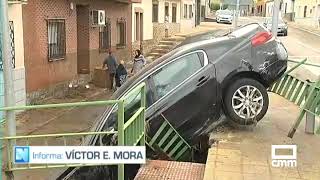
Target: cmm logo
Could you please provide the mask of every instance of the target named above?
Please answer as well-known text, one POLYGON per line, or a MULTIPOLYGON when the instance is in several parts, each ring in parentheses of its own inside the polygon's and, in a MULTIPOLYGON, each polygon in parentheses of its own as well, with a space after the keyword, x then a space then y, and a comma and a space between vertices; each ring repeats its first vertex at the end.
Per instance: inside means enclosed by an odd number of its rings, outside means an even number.
POLYGON ((297 146, 295 145, 272 145, 272 152, 271 150, 272 156, 272 166, 275 167, 296 167, 297 165, 297 146), (276 151, 279 150, 284 150, 291 151, 292 153, 288 155, 276 155, 276 151))
POLYGON ((16 146, 15 149, 15 163, 29 163, 29 147, 27 146, 16 146))

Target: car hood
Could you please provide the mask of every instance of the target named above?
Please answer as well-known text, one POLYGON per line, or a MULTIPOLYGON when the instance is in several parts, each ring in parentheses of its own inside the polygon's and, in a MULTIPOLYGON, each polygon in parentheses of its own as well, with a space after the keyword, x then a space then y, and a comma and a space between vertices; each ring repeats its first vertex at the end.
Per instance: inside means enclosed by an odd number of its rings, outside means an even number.
POLYGON ((227 15, 219 14, 218 17, 221 18, 232 18, 232 15, 227 15))

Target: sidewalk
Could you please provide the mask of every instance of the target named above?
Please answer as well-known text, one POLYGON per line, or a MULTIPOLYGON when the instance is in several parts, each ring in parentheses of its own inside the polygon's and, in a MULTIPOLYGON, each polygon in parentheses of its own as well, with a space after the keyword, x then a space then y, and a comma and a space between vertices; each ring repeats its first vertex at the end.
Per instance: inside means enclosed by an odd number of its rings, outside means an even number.
POLYGON ((218 180, 222 179, 237 180, 287 180, 313 180, 320 179, 320 148, 320 137, 315 135, 305 134, 304 129, 304 120, 300 125, 293 139, 288 138, 287 135, 291 126, 298 116, 299 110, 297 106, 278 95, 270 94, 270 107, 265 117, 254 128, 242 129, 237 129, 226 126, 221 128, 219 132, 212 133, 211 140, 215 140, 216 142, 209 151, 205 173, 204 180, 218 180), (271 166, 271 145, 278 145, 289 144, 293 144, 297 145, 297 168, 277 168, 271 166))
POLYGON ((306 31, 306 32, 311 33, 315 35, 320 36, 320 28, 317 28, 309 26, 304 26, 294 22, 288 22, 289 27, 297 28, 301 30, 306 31))

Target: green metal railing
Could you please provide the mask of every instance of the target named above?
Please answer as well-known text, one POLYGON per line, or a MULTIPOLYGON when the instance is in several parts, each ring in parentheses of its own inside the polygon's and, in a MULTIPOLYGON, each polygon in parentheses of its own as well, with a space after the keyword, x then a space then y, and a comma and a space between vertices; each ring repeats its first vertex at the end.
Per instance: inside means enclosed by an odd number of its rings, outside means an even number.
MULTIPOLYGON (((269 90, 285 98, 294 103, 300 107, 300 113, 287 136, 292 138, 295 132, 302 120, 304 116, 308 113, 313 116, 320 116, 320 78, 314 83, 302 80, 289 74, 297 68, 302 65, 306 65, 320 68, 319 64, 306 63, 307 59, 300 61, 288 60, 289 62, 298 63, 285 73, 277 82, 273 84, 269 90)), ((316 128, 315 133, 320 134, 320 126, 316 128)))
POLYGON ((156 132, 153 136, 153 137, 148 138, 147 144, 155 151, 157 149, 168 156, 171 160, 180 160, 187 155, 193 160, 192 155, 193 157, 193 152, 192 148, 189 144, 176 130, 170 123, 163 115, 161 115, 162 119, 161 118, 162 123, 158 130, 156 132))
MULTIPOLYGON (((142 83, 132 90, 126 95, 118 100, 99 101, 56 104, 37 105, 29 106, 22 106, 6 107, 0 108, 0 111, 25 110, 51 108, 57 108, 99 106, 106 106, 116 105, 118 106, 117 117, 117 131, 95 132, 69 133, 54 134, 34 135, 22 136, 6 137, 0 138, 6 142, 7 156, 8 159, 6 172, 11 172, 19 170, 54 168, 76 167, 91 166, 96 166, 102 164, 66 164, 52 165, 48 164, 38 165, 32 165, 28 164, 24 165, 18 165, 13 163, 13 146, 16 142, 20 144, 23 143, 27 146, 32 144, 29 142, 36 140, 41 142, 47 146, 59 142, 57 139, 62 139, 62 145, 67 146, 72 137, 80 138, 80 142, 76 142, 79 144, 84 143, 87 138, 97 137, 99 145, 103 146, 103 137, 110 135, 118 134, 117 135, 118 146, 136 146, 140 141, 140 145, 144 146, 145 142, 145 111, 146 107, 145 90, 145 83, 142 83), (140 93, 140 106, 136 112, 125 122, 124 114, 125 110, 125 105, 129 97, 140 93)), ((124 180, 124 164, 118 164, 118 180, 124 180)))

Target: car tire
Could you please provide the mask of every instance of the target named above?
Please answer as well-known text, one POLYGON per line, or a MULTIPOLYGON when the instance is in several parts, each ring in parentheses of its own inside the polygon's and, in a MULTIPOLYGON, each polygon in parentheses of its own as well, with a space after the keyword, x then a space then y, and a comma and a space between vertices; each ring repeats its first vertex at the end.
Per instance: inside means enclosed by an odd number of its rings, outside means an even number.
POLYGON ((284 32, 284 36, 287 36, 288 35, 288 31, 287 30, 284 32))
POLYGON ((228 87, 226 93, 224 97, 224 108, 227 116, 234 122, 240 125, 251 125, 257 122, 263 118, 267 111, 269 104, 269 100, 267 91, 265 87, 259 82, 253 79, 247 78, 242 78, 237 80, 228 87))

